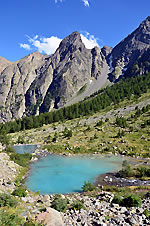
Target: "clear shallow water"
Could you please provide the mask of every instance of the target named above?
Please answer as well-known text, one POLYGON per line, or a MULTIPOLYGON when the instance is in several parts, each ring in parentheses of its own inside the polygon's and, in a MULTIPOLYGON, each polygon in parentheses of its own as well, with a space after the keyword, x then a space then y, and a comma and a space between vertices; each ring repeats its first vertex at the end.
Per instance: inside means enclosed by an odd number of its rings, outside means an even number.
POLYGON ((26 153, 32 153, 37 149, 37 145, 16 145, 18 146, 13 146, 13 147, 17 153, 23 154, 26 153))
POLYGON ((121 168, 122 159, 118 157, 106 157, 100 158, 85 156, 74 156, 70 157, 54 155, 50 155, 34 163, 30 164, 31 168, 31 171, 26 181, 27 187, 32 191, 40 191, 41 194, 65 193, 80 192, 85 180, 86 181, 94 182, 96 178, 99 174, 103 174, 108 172, 112 172, 121 168))

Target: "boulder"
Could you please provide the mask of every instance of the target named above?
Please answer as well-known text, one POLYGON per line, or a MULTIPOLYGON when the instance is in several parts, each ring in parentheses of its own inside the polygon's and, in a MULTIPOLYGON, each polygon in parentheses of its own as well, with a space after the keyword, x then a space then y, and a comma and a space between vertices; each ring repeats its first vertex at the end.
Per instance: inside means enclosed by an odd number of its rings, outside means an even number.
POLYGON ((49 207, 48 209, 47 207, 47 212, 43 212, 38 215, 36 221, 38 223, 43 223, 47 226, 62 226, 64 225, 63 221, 59 212, 54 209, 53 209, 49 207))

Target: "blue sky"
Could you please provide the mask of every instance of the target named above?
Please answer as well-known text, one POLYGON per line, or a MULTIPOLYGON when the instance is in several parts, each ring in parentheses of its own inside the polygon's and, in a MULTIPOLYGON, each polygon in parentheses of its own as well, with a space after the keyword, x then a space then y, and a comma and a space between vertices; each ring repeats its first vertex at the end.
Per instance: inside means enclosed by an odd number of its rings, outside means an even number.
POLYGON ((97 45, 102 46, 106 45, 114 47, 119 42, 139 26, 139 25, 150 13, 150 0, 1 0, 0 9, 0 26, 1 30, 0 41, 0 55, 11 61, 15 61, 34 51, 38 50, 43 53, 53 53, 61 40, 74 31, 78 31, 84 35, 82 37, 87 47, 92 48, 93 45, 97 45))

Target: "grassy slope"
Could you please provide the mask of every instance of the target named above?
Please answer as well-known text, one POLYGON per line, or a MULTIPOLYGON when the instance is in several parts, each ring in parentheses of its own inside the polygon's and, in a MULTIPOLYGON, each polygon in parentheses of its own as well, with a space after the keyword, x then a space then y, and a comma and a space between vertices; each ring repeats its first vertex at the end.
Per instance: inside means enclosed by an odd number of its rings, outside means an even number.
POLYGON ((24 132, 19 132, 14 134, 10 134, 14 142, 17 142, 18 136, 22 136, 26 143, 38 143, 50 145, 49 150, 55 152, 59 152, 66 153, 64 152, 77 153, 91 153, 95 152, 102 153, 109 153, 107 152, 125 154, 133 156, 140 155, 143 157, 149 157, 146 155, 150 152, 149 148, 150 144, 149 131, 149 126, 144 127, 146 128, 141 128, 141 123, 149 118, 150 114, 150 111, 143 114, 135 120, 134 119, 127 121, 127 128, 119 128, 115 123, 117 114, 120 117, 122 114, 125 118, 129 119, 131 115, 135 113, 135 107, 137 104, 140 108, 150 103, 150 91, 137 99, 133 98, 129 101, 130 100, 125 100, 118 105, 113 105, 104 110, 89 117, 84 117, 77 119, 72 120, 58 123, 54 123, 50 125, 44 125, 43 127, 36 129, 27 130, 24 132), (72 130, 73 134, 72 138, 65 138, 63 132, 65 127, 72 130), (117 138, 116 136, 119 130, 124 131, 125 135, 121 138, 117 138), (104 120, 102 126, 96 127, 96 124, 100 119, 104 120), (52 142, 55 133, 57 133, 57 137, 56 142, 52 142), (108 122, 106 122, 106 118, 110 118, 108 122), (90 129, 87 127, 90 126, 90 129))

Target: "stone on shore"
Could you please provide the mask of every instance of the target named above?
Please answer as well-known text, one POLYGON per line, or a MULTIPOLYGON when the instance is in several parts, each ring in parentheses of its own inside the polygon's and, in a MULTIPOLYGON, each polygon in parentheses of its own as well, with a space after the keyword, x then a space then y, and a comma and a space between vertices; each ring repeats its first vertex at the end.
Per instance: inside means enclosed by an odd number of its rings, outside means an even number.
POLYGON ((59 212, 54 209, 53 209, 49 207, 48 209, 47 207, 47 212, 43 212, 38 215, 36 221, 38 223, 43 223, 47 226, 62 226, 64 225, 63 221, 59 212))

